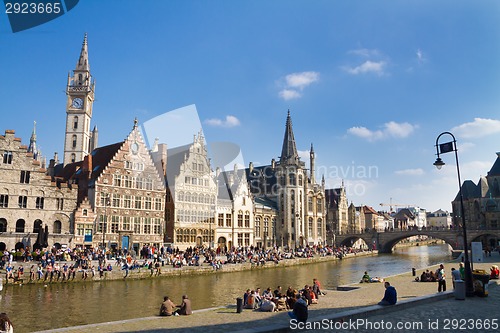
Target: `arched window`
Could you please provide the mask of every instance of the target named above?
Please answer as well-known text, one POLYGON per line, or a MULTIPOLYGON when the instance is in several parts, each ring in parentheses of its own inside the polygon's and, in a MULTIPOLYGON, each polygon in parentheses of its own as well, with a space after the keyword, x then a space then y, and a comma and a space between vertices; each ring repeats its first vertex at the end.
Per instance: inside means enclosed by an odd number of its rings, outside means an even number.
POLYGON ((261 220, 260 216, 255 218, 255 237, 261 237, 260 232, 261 224, 261 220))
POLYGON ((311 237, 312 237, 313 233, 313 218, 310 217, 308 220, 308 236, 311 237))
POLYGON ((38 219, 36 220, 35 221, 33 227, 33 233, 38 233, 42 224, 42 221, 38 219))
POLYGON ((240 210, 238 213, 237 219, 238 227, 243 227, 243 212, 240 210))
POLYGON ((56 220, 53 225, 53 233, 56 234, 61 234, 62 225, 61 221, 57 220, 56 220))
POLYGON ((322 219, 320 218, 318 218, 317 223, 317 238, 322 237, 322 219))
POLYGON ((16 221, 16 233, 24 233, 25 229, 25 220, 21 219, 20 219, 16 221))
POLYGON ((76 160, 76 155, 77 154, 73 153, 71 155, 71 161, 73 164, 76 160))
POLYGON ((78 82, 80 86, 82 84, 83 78, 82 74, 78 74, 78 80, 80 82, 78 82))
POLYGON ((6 232, 7 230, 7 220, 4 218, 0 218, 0 232, 6 232))
POLYGON ((76 115, 73 120, 73 129, 77 129, 78 127, 78 118, 76 115))
POLYGON ((74 135, 72 137, 72 147, 75 148, 76 148, 77 142, 77 137, 78 136, 74 135))
POLYGON ((302 186, 303 184, 303 176, 301 175, 299 175, 299 186, 302 186))

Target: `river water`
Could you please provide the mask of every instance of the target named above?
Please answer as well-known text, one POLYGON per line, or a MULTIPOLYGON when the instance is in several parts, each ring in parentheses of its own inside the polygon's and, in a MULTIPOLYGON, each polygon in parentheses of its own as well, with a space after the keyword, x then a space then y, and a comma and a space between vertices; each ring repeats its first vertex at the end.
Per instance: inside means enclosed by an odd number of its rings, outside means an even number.
POLYGON ((449 245, 437 245, 402 248, 391 254, 386 254, 291 267, 207 275, 162 278, 142 280, 112 281, 93 283, 58 283, 45 286, 39 284, 6 287, 0 294, 0 312, 6 312, 13 322, 16 332, 26 332, 86 324, 135 318, 156 315, 164 295, 168 295, 175 303, 180 303, 182 294, 187 294, 192 301, 193 309, 205 308, 230 304, 235 304, 235 297, 241 297, 247 288, 253 289, 259 287, 263 290, 269 286, 273 290, 280 284, 285 291, 288 285, 300 290, 305 284, 311 284, 313 278, 318 278, 324 289, 334 289, 338 286, 358 282, 365 270, 373 277, 383 277, 411 271, 412 267, 419 269, 442 262, 451 260, 449 245))

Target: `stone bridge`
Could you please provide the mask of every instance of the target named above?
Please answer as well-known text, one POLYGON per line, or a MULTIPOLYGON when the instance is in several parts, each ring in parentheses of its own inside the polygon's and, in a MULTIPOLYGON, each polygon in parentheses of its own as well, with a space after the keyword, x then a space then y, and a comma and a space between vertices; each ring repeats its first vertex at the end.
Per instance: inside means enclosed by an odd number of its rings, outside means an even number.
MULTIPOLYGON (((368 247, 376 249, 381 253, 392 253, 392 249, 397 242, 413 236, 428 236, 434 239, 439 239, 444 241, 451 246, 453 250, 463 250, 463 234, 461 230, 394 230, 396 231, 376 232, 375 231, 356 234, 343 234, 335 236, 335 244, 338 246, 350 246, 355 242, 360 239, 364 240, 368 247)), ((500 237, 500 228, 493 230, 467 230, 467 239, 470 247, 470 242, 483 241, 484 246, 485 244, 495 247, 500 237)))

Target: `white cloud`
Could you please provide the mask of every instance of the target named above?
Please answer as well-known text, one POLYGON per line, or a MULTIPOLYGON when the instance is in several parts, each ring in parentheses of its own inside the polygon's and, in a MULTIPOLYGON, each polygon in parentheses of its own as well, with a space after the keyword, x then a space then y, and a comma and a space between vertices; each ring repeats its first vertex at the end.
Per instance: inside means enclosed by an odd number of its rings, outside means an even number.
POLYGON ((415 125, 412 125, 406 122, 402 123, 397 123, 393 121, 384 124, 384 128, 381 130, 371 130, 365 127, 352 127, 347 130, 348 133, 368 140, 369 141, 374 141, 388 137, 404 138, 409 136, 419 126, 415 125))
POLYGON ((234 116, 230 115, 227 115, 225 119, 226 120, 216 119, 218 118, 213 118, 205 120, 205 124, 218 127, 224 127, 228 128, 237 126, 241 125, 239 119, 234 116))
POLYGON ((314 82, 318 81, 319 77, 319 72, 308 71, 304 72, 288 74, 285 78, 287 86, 289 87, 301 89, 301 90, 309 85, 314 82))
POLYGON ((424 170, 420 168, 416 168, 418 169, 409 169, 399 170, 395 171, 395 174, 398 175, 418 176, 425 174, 424 170))
POLYGON ((381 55, 380 54, 379 50, 373 49, 360 48, 358 49, 348 51, 348 54, 352 54, 364 57, 377 56, 381 55))
POLYGON ((292 89, 284 89, 279 92, 279 96, 283 99, 285 100, 289 100, 299 98, 303 95, 297 91, 292 89))
POLYGON ((419 64, 421 64, 425 62, 426 60, 425 56, 424 55, 424 54, 420 48, 418 50, 417 48, 416 54, 417 60, 419 64))
POLYGON ((406 122, 404 123, 397 123, 393 121, 390 122, 385 124, 385 128, 384 132, 390 136, 404 138, 410 135, 414 130, 418 126, 412 125, 406 122))
POLYGON ((348 129, 348 133, 352 134, 359 137, 367 139, 370 141, 372 141, 380 139, 383 137, 383 132, 379 130, 377 131, 372 131, 368 129, 365 127, 352 127, 348 129))
POLYGON ((500 133, 500 120, 479 118, 475 118, 473 122, 468 122, 452 128, 452 132, 464 138, 478 138, 497 133, 500 133))
POLYGON ((356 67, 344 67, 344 70, 351 74, 355 75, 362 74, 370 73, 374 73, 380 76, 384 74, 384 70, 386 65, 386 61, 380 61, 376 62, 376 61, 367 60, 362 64, 356 67))
POLYGON ((302 97, 302 92, 304 88, 315 82, 319 80, 319 73, 312 71, 302 72, 292 73, 285 76, 284 81, 285 81, 284 88, 279 92, 279 96, 283 99, 286 100, 294 99, 302 97))

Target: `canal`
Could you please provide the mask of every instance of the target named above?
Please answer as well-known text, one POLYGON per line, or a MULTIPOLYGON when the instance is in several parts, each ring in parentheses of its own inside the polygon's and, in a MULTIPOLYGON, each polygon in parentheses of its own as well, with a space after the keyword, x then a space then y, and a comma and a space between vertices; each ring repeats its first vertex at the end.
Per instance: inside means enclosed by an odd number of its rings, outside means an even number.
POLYGON ((449 245, 437 245, 402 248, 393 253, 306 265, 241 272, 151 279, 144 280, 112 281, 93 283, 72 283, 68 284, 58 283, 45 286, 39 284, 6 287, 0 294, 1 312, 6 312, 13 322, 16 332, 26 332, 86 324, 157 315, 163 295, 167 295, 176 303, 180 302, 182 294, 187 294, 192 301, 193 309, 198 309, 231 304, 235 304, 235 297, 241 297, 247 288, 253 289, 259 287, 263 290, 269 286, 273 290, 280 284, 285 291, 289 285, 297 289, 311 283, 313 278, 319 278, 324 289, 334 289, 338 286, 358 282, 365 270, 372 276, 384 277, 410 271, 414 267, 418 269, 442 262, 451 260, 449 245))

